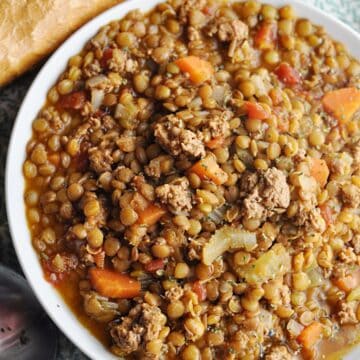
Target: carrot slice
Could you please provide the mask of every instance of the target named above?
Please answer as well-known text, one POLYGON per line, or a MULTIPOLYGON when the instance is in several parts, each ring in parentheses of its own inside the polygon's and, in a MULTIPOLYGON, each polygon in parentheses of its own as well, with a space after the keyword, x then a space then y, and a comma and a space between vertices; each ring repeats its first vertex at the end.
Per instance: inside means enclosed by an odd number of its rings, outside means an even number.
POLYGON ((244 105, 245 109, 247 112, 249 118, 253 118, 263 120, 269 118, 270 114, 265 110, 261 104, 257 103, 249 102, 251 101, 246 101, 244 105))
POLYGON ((334 117, 338 120, 340 124, 344 124, 348 122, 352 118, 354 114, 360 107, 360 91, 354 87, 349 87, 331 91, 325 94, 322 100, 323 107, 326 112, 334 117))
POLYGON ((222 170, 218 164, 213 156, 208 155, 204 158, 200 160, 191 167, 190 171, 195 173, 202 179, 209 179, 213 181, 216 185, 220 185, 226 182, 228 178, 227 173, 222 170))
POLYGON ((276 74, 280 81, 287 85, 295 85, 301 82, 301 77, 297 70, 293 68, 287 63, 281 63, 275 70, 275 74, 276 74))
POLYGON ((127 275, 121 274, 111 270, 106 269, 102 269, 94 267, 94 268, 89 269, 89 275, 91 284, 100 295, 112 298, 131 298, 135 297, 139 295, 141 290, 141 286, 140 282, 134 279, 127 275))
POLYGON ((336 278, 331 281, 340 289, 346 292, 349 292, 354 289, 360 285, 360 271, 358 270, 351 274, 343 277, 341 278, 336 278))
POLYGON ((200 84, 210 79, 214 72, 214 70, 211 63, 196 56, 185 56, 187 57, 180 58, 175 61, 176 65, 180 68, 181 71, 189 73, 191 81, 196 84, 200 84))
POLYGON ((267 49, 272 49, 275 47, 277 38, 277 23, 275 22, 263 22, 260 27, 256 34, 254 39, 256 47, 262 50, 267 49))
POLYGON ((208 148, 211 149, 215 149, 221 147, 223 144, 225 139, 221 136, 220 136, 213 138, 205 143, 208 148))
POLYGON ((322 324, 319 322, 313 322, 313 323, 303 329, 299 336, 297 338, 298 342, 302 344, 305 349, 311 349, 320 339, 322 334, 323 328, 322 324))
POLYGON ((324 159, 312 158, 310 164, 310 175, 316 179, 322 188, 326 185, 329 174, 329 169, 324 159))
POLYGON ((137 224, 141 225, 150 226, 151 226, 157 223, 160 219, 166 212, 164 209, 156 205, 152 204, 151 204, 143 210, 139 211, 138 212, 138 219, 137 224))

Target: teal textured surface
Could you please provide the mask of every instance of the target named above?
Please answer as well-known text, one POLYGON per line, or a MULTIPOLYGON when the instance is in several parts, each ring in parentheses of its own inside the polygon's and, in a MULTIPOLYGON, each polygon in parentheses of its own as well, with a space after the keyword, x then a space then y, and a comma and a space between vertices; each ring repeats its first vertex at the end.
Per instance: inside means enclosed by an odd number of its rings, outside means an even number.
POLYGON ((326 13, 331 14, 339 19, 346 24, 350 26, 357 31, 360 32, 360 0, 303 0, 303 2, 307 4, 311 4, 321 9, 326 13))

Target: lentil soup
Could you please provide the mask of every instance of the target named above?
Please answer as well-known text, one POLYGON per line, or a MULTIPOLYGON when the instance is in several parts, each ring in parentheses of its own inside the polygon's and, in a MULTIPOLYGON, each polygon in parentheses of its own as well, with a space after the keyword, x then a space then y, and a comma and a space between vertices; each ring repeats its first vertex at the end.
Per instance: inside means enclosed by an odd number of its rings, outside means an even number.
POLYGON ((72 57, 58 81, 49 91, 46 103, 33 123, 33 135, 27 146, 27 157, 23 167, 26 184, 24 198, 33 244, 39 256, 47 280, 54 284, 82 323, 116 355, 130 359, 261 359, 272 360, 332 358, 359 339, 360 307, 360 115, 360 65, 341 44, 331 39, 322 28, 303 18, 297 18, 291 6, 275 7, 254 1, 230 2, 203 0, 170 0, 146 14, 136 11, 101 28, 80 53, 72 57))

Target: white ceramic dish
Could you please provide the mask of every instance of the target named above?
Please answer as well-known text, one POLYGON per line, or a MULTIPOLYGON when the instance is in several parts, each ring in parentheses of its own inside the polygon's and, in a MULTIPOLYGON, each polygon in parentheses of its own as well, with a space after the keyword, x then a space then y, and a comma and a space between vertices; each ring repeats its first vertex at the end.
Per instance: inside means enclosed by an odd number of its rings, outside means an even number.
MULTIPOLYGON (((70 340, 92 359, 106 360, 115 358, 101 343, 84 328, 64 302, 61 297, 51 285, 44 280, 43 273, 36 254, 31 244, 30 236, 25 217, 25 210, 23 198, 24 182, 22 171, 22 166, 25 156, 25 147, 31 136, 31 125, 39 110, 45 102, 47 91, 56 81, 61 72, 65 69, 68 59, 82 49, 88 39, 94 35, 100 27, 115 19, 120 19, 131 10, 136 9, 147 11, 163 0, 131 0, 118 5, 100 15, 85 25, 68 39, 51 57, 43 67, 30 88, 23 102, 14 126, 8 151, 6 175, 6 199, 8 219, 14 245, 23 270, 37 297, 48 314, 57 325, 70 340)), ((350 28, 332 17, 311 6, 293 0, 263 0, 276 6, 292 3, 298 16, 309 18, 313 23, 323 25, 333 38, 345 44, 354 57, 360 58, 360 35, 350 28)), ((347 360, 355 360, 360 358, 360 348, 354 350, 347 356, 347 360)))

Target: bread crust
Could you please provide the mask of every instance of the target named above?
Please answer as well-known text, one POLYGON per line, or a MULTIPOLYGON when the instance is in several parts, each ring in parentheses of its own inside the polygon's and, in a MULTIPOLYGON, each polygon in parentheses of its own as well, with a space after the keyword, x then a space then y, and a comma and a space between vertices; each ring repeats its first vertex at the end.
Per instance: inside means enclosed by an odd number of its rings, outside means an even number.
POLYGON ((51 52, 58 46, 74 31, 87 21, 101 12, 121 2, 121 0, 0 0, 0 86, 4 85, 30 68, 36 63, 51 52))

